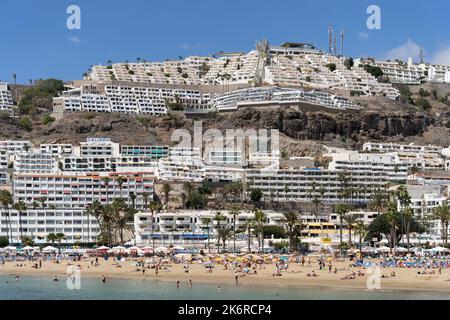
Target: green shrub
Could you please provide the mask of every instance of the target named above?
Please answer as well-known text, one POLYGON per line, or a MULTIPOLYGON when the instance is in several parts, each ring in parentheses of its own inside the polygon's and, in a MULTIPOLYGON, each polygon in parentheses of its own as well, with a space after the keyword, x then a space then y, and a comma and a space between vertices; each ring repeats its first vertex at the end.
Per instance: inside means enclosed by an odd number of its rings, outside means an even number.
POLYGON ((55 118, 54 118, 49 115, 47 115, 43 117, 42 122, 45 125, 52 123, 55 121, 55 118))
POLYGON ((20 118, 19 123, 20 127, 28 131, 31 131, 33 129, 33 125, 32 121, 29 117, 25 116, 20 118))

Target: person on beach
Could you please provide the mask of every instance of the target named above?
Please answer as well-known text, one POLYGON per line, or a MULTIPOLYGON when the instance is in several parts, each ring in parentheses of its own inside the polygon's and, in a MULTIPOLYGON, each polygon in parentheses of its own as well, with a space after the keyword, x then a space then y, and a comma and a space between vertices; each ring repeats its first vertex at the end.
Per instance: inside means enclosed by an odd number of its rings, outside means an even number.
POLYGON ((145 276, 145 268, 143 267, 142 271, 142 275, 145 276))
POLYGON ((189 279, 189 285, 192 290, 192 281, 193 280, 189 279))
POLYGON ((57 275, 55 275, 53 281, 56 281, 54 282, 58 281, 58 279, 57 275))
POLYGON ((239 277, 237 271, 235 274, 235 281, 236 287, 238 285, 238 281, 239 277))
POLYGON ((180 281, 179 282, 178 280, 176 284, 178 290, 180 287, 180 281))
POLYGON ((222 293, 221 286, 218 286, 218 293, 222 293))

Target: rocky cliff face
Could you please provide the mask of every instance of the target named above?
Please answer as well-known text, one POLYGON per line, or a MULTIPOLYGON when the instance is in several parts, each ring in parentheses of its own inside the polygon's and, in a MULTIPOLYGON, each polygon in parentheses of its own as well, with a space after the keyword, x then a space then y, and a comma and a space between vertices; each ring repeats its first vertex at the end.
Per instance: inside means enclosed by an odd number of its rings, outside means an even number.
MULTIPOLYGON (((278 110, 256 109, 242 109, 234 113, 215 115, 203 119, 203 128, 231 129, 236 128, 254 128, 278 129, 282 134, 282 138, 289 140, 289 148, 293 143, 304 144, 313 141, 333 146, 350 147, 355 147, 364 142, 370 140, 443 144, 450 143, 450 113, 445 113, 435 116, 417 112, 393 111, 380 112, 364 111, 357 113, 306 112, 289 109, 278 110)), ((0 139, 29 139, 36 143, 49 142, 64 142, 77 143, 94 136, 109 137, 115 141, 122 143, 157 144, 169 144, 172 131, 180 127, 192 129, 194 120, 185 118, 180 114, 173 114, 163 117, 153 118, 145 125, 134 116, 117 114, 100 114, 90 115, 74 113, 52 124, 44 125, 37 119, 34 124, 32 131, 28 132, 21 128, 17 120, 7 119, 0 119, 0 139)))
POLYGON ((356 140, 359 138, 379 140, 388 137, 402 136, 406 137, 418 135, 424 133, 428 127, 435 124, 436 120, 429 116, 417 113, 397 114, 390 114, 368 113, 363 112, 354 114, 346 113, 339 113, 335 114, 320 112, 307 112, 286 110, 282 111, 277 110, 273 111, 262 111, 255 109, 244 109, 230 116, 230 120, 240 126, 251 126, 271 128, 277 129, 291 138, 305 140, 326 140, 332 136, 339 136, 356 140))

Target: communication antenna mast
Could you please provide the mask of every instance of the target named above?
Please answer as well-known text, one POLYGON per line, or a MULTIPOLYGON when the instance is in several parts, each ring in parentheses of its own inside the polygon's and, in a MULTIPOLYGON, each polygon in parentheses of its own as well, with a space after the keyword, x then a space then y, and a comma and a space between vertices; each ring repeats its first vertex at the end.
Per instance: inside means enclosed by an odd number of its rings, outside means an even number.
POLYGON ((344 39, 345 35, 343 30, 341 33, 341 47, 340 56, 343 57, 344 55, 344 39))
POLYGON ((419 52, 420 62, 422 65, 424 62, 424 52, 422 48, 421 48, 419 52))
POLYGON ((333 38, 333 26, 331 25, 329 25, 328 32, 328 46, 329 44, 328 50, 329 54, 332 54, 333 38))
POLYGON ((334 42, 333 47, 333 53, 336 57, 337 53, 337 39, 335 35, 333 41, 334 42))

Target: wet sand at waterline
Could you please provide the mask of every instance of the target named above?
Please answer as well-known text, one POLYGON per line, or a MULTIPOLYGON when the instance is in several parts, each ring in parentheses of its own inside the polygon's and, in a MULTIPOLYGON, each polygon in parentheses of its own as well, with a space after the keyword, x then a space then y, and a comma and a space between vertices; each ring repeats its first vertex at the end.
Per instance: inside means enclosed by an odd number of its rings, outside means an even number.
MULTIPOLYGON (((22 276, 32 276, 52 278, 56 275, 61 281, 68 278, 67 270, 68 266, 81 266, 81 278, 98 278, 100 282, 104 276, 113 279, 142 279, 166 281, 172 281, 175 287, 177 280, 184 284, 191 279, 193 283, 202 283, 235 285, 235 271, 225 270, 223 265, 216 264, 211 274, 203 264, 189 264, 189 273, 185 273, 184 264, 170 264, 167 270, 161 269, 157 275, 154 269, 147 269, 144 276, 141 271, 137 271, 136 262, 130 259, 118 263, 111 260, 107 261, 100 259, 97 267, 91 265, 92 257, 75 263, 64 261, 59 263, 47 261, 43 262, 41 270, 30 267, 35 263, 27 262, 20 262, 21 266, 17 266, 17 262, 7 262, 3 265, 0 264, 0 275, 13 277, 17 275, 22 276)), ((322 287, 367 290, 367 281, 370 276, 365 268, 350 267, 351 261, 333 262, 332 268, 338 268, 337 274, 329 273, 328 268, 319 271, 317 264, 302 267, 301 264, 291 263, 288 270, 282 272, 282 276, 272 276, 276 271, 275 264, 265 264, 262 269, 257 268, 257 274, 250 274, 238 277, 238 285, 293 287, 297 286, 312 287, 322 287), (364 276, 358 276, 353 280, 342 280, 346 275, 359 270, 363 272, 364 276), (319 276, 316 277, 308 277, 313 271, 319 276)), ((436 268, 435 275, 420 275, 416 273, 422 269, 388 268, 382 268, 380 273, 388 278, 381 278, 381 289, 425 291, 430 290, 450 290, 450 273, 450 269, 443 269, 440 276, 436 268), (396 272, 396 277, 390 277, 392 271, 396 272)))

